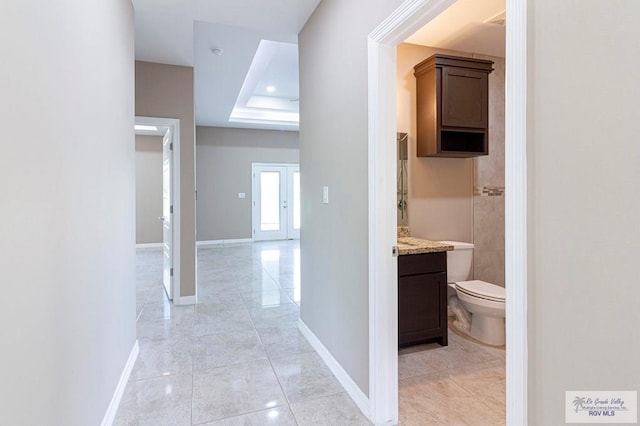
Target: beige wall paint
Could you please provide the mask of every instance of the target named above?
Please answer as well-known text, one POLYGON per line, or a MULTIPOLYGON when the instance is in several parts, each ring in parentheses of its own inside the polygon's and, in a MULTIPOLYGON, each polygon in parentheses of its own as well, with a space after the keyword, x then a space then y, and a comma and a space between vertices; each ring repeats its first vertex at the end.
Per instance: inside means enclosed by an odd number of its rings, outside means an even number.
POLYGON ((565 390, 640 390, 640 308, 640 274, 637 269, 640 239, 638 183, 640 179, 640 146, 638 139, 640 84, 636 71, 640 66, 640 52, 634 45, 640 37, 640 3, 632 0, 605 2, 594 0, 569 1, 532 0, 528 25, 531 29, 530 72, 530 132, 528 166, 530 190, 528 215, 531 227, 528 241, 530 328, 529 368, 532 372, 530 386, 530 424, 556 424, 564 422, 565 390))
POLYGON ((300 146, 302 219, 301 242, 301 318, 365 394, 369 394, 368 287, 368 172, 367 35, 400 4, 400 0, 370 2, 366 0, 323 0, 319 5, 299 35, 300 73, 300 146), (322 204, 322 186, 329 186, 330 204, 322 204))
POLYGON ((397 77, 398 81, 397 100, 397 119, 398 131, 408 133, 409 137, 408 177, 409 183, 408 209, 409 225, 413 236, 434 240, 449 240, 473 242, 473 159, 437 158, 416 157, 417 114, 416 109, 416 86, 413 67, 420 62, 438 52, 456 54, 461 53, 440 49, 403 43, 397 47, 397 77))
POLYGON ((299 162, 299 132, 223 128, 198 126, 196 129, 197 179, 198 184, 197 241, 252 238, 252 210, 251 206, 252 190, 251 167, 252 163, 290 163, 294 164, 299 162), (238 199, 239 192, 247 194, 245 199, 238 199))
POLYGON ((0 191, 3 205, 0 223, 0 263, 4 301, 0 314, 1 359, 0 425, 100 425, 135 342, 136 297, 135 293, 134 94, 134 36, 132 4, 127 0, 88 2, 81 0, 69 0, 62 2, 14 2, 4 3, 0 15, 0 94, 0 115, 3 119, 2 150, 0 157, 0 191))
POLYGON ((455 240, 475 243, 474 256, 474 278, 504 286, 504 196, 483 197, 473 196, 475 186, 495 186, 504 187, 504 59, 495 57, 402 43, 397 47, 397 109, 398 131, 409 133, 409 158, 408 162, 409 194, 408 204, 409 222, 412 235, 433 240, 455 240), (437 52, 459 56, 489 59, 494 61, 494 71, 489 76, 489 155, 470 159, 416 157, 417 114, 416 109, 416 87, 413 67, 437 52))
POLYGON ((195 229, 196 223, 195 198, 195 130, 193 92, 193 68, 155 63, 135 61, 136 85, 135 89, 136 115, 142 116, 180 119, 180 181, 181 211, 180 236, 181 240, 180 259, 180 297, 195 295, 195 229))
POLYGON ((136 194, 136 244, 155 243, 162 243, 163 239, 162 223, 158 219, 162 214, 163 184, 162 180, 163 138, 159 136, 136 135, 135 142, 136 194))

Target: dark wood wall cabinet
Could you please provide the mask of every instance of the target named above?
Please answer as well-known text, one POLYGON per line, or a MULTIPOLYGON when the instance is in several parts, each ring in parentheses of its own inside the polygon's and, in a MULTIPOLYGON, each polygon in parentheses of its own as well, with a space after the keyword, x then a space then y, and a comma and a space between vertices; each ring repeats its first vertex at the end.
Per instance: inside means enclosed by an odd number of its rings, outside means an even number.
POLYGON ((446 252, 406 255, 398 256, 398 307, 399 343, 400 347, 435 341, 444 346, 448 345, 447 322, 447 293, 446 252))
POLYGON ((436 54, 415 66, 417 109, 417 156, 422 157, 474 157, 488 154, 488 76, 493 70, 493 61, 436 54))

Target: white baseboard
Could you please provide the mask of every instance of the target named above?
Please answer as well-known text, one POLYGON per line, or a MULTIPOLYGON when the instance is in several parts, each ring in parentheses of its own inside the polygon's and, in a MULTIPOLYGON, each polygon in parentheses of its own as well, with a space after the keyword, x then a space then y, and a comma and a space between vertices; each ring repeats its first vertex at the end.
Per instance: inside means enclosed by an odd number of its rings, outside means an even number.
POLYGON ((248 243, 253 242, 253 238, 246 238, 242 239, 233 239, 219 240, 215 240, 197 241, 196 244, 197 247, 212 246, 231 244, 248 243))
POLYGON ((136 340, 125 365, 111 401, 101 423, 101 426, 111 426, 113 423, 122 397, 139 352, 139 348, 138 341, 136 340))
POLYGON ((136 249, 152 249, 161 248, 163 247, 163 243, 161 242, 159 243, 148 243, 136 244, 136 249))
POLYGON ((344 369, 303 321, 299 318, 298 328, 310 344, 316 351, 355 403, 366 417, 370 419, 370 407, 368 398, 344 369))
POLYGON ((178 306, 185 305, 193 305, 197 304, 197 295, 192 295, 194 296, 175 297, 175 295, 173 301, 174 305, 180 305, 178 306))

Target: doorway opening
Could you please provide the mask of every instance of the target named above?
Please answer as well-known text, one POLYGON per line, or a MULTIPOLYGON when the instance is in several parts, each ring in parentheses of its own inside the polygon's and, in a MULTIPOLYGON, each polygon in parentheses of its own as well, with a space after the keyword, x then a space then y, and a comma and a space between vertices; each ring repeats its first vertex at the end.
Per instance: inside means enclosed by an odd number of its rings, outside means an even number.
MULTIPOLYGON (((180 226, 180 202, 179 123, 178 119, 135 116, 135 135, 157 136, 161 158, 161 192, 162 196, 161 205, 161 215, 156 217, 147 217, 139 219, 141 221, 140 225, 147 225, 151 222, 152 235, 148 237, 155 241, 144 245, 149 248, 162 247, 163 265, 163 286, 168 299, 177 304, 180 302, 180 226), (162 226, 155 227, 158 220, 162 226), (155 235, 157 227, 159 232, 155 235)), ((160 182, 152 182, 153 185, 160 182)))
POLYGON ((284 164, 252 163, 252 232, 254 241, 300 239, 300 175, 299 164, 284 164))
MULTIPOLYGON (((397 126, 396 113, 396 46, 452 5, 456 0, 407 0, 370 33, 368 42, 369 60, 368 74, 369 88, 369 312, 369 398, 367 407, 361 407, 375 424, 398 424, 398 320, 397 261, 391 248, 397 244, 396 221, 396 166, 397 162, 396 139, 397 126)), ((507 0, 506 62, 505 163, 505 257, 507 290, 506 299, 506 368, 507 386, 506 424, 527 424, 527 269, 526 265, 527 249, 527 160, 526 156, 527 86, 527 0, 507 0)))

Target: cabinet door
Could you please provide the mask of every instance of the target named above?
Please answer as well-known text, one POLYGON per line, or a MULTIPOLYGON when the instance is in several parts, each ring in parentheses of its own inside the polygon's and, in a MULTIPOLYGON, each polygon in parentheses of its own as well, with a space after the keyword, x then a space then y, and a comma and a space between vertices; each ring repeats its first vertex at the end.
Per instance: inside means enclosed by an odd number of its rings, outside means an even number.
POLYGON ((442 67, 442 96, 441 127, 455 127, 483 129, 487 127, 488 121, 487 103, 488 99, 488 73, 453 67, 442 67))
MULTIPOLYGON (((399 344, 404 344, 441 336, 443 328, 447 329, 443 320, 442 309, 446 309, 446 273, 443 272, 400 277, 399 282, 398 296, 399 328, 399 344)), ((446 323, 446 313, 444 317, 446 323)))

